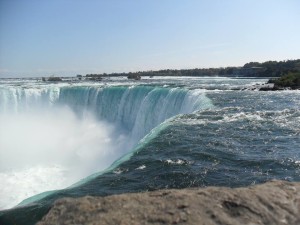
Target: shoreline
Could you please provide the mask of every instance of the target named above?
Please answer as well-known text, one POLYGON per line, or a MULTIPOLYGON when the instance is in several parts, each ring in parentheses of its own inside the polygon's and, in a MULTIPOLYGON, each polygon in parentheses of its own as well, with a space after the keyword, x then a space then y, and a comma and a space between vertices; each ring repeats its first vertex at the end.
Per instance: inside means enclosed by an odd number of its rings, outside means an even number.
POLYGON ((274 180, 263 184, 239 188, 215 187, 183 189, 169 189, 150 192, 121 194, 103 197, 93 197, 89 196, 78 198, 63 198, 56 201, 49 211, 37 225, 60 224, 169 224, 300 224, 300 182, 291 182, 274 180))

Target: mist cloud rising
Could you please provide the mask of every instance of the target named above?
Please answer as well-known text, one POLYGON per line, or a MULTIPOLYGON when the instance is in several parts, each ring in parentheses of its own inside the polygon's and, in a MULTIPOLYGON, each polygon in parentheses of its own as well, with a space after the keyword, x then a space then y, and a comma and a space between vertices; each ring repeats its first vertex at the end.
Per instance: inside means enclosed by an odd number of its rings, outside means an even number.
POLYGON ((114 127, 104 122, 98 121, 91 116, 87 116, 83 119, 79 119, 72 111, 67 108, 55 108, 45 111, 27 112, 12 115, 8 114, 4 114, 0 115, 0 184, 0 209, 11 207, 18 203, 23 199, 47 190, 64 188, 85 177, 95 172, 105 169, 116 159, 123 155, 126 150, 124 143, 126 139, 124 135, 116 135, 114 127))

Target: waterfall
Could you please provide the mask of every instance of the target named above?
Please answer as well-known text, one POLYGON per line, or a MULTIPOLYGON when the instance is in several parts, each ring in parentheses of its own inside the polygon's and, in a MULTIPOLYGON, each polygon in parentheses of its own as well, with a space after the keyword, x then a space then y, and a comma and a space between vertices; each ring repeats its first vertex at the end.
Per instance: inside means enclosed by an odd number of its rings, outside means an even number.
POLYGON ((41 85, 25 86, 20 85, 16 86, 0 86, 0 173, 1 185, 0 208, 6 208, 14 205, 26 198, 44 191, 66 187, 91 174, 102 170, 108 167, 116 160, 127 153, 146 135, 154 128, 167 119, 179 114, 187 113, 211 107, 211 101, 200 91, 181 88, 168 88, 153 86, 103 86, 41 85), (17 188, 21 186, 28 187, 23 189, 17 188))

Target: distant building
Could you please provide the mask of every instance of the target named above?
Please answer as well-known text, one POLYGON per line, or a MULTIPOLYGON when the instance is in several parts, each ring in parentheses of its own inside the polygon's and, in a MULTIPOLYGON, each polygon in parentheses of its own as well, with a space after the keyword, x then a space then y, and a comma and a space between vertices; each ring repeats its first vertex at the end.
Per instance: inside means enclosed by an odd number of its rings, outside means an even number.
POLYGON ((63 80, 59 77, 56 77, 52 76, 48 78, 48 81, 55 82, 61 81, 63 80))
POLYGON ((135 73, 129 73, 127 77, 129 79, 140 80, 141 78, 141 76, 139 74, 135 73))
POLYGON ((53 76, 51 76, 47 78, 46 77, 42 77, 42 81, 44 82, 48 81, 49 82, 55 82, 62 81, 62 78, 53 76))
POLYGON ((96 81, 101 81, 103 76, 102 74, 86 74, 86 78, 87 80, 96 81))

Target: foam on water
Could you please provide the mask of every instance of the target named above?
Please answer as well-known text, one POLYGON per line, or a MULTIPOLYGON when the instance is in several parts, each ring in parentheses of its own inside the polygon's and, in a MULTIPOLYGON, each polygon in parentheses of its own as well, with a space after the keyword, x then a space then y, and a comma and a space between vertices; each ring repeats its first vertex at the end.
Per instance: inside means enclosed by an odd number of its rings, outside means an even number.
POLYGON ((65 187, 67 184, 66 180, 66 176, 68 172, 67 169, 62 167, 58 165, 53 165, 45 166, 47 165, 40 166, 30 166, 30 168, 25 168, 6 171, 0 172, 0 176, 1 182, 0 186, 1 192, 1 197, 0 201, 1 209, 10 208, 18 204, 22 200, 27 198, 30 196, 35 195, 41 192, 41 191, 52 190, 65 187))
POLYGON ((178 122, 186 124, 194 125, 201 124, 213 124, 230 123, 240 121, 248 121, 254 124, 260 125, 262 123, 270 122, 277 125, 281 127, 285 127, 287 126, 291 129, 298 130, 299 128, 300 114, 299 110, 289 109, 270 111, 240 112, 241 108, 237 107, 224 107, 226 108, 218 109, 214 108, 213 110, 208 109, 198 114, 191 117, 184 117, 178 118, 178 122))
POLYGON ((78 119, 73 112, 67 109, 57 109, 52 112, 36 113, 26 113, 18 115, 0 115, 0 173, 1 181, 0 185, 1 195, 1 208, 11 207, 23 199, 47 190, 64 188, 95 171, 103 170, 107 167, 117 158, 124 154, 120 149, 120 145, 124 143, 125 138, 121 135, 115 135, 113 127, 104 122, 98 121, 92 118, 78 119))

